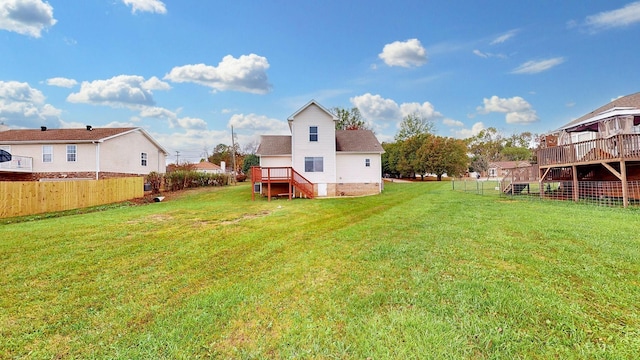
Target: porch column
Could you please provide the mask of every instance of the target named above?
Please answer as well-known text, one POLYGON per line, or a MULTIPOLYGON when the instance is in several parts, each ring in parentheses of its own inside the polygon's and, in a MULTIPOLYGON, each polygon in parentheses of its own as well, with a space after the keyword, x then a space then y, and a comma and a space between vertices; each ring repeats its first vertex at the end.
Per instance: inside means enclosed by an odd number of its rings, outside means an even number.
POLYGON ((626 162, 627 161, 623 160, 620 163, 620 170, 622 185, 623 203, 623 207, 627 208, 629 203, 628 186, 626 167, 626 162))
POLYGON ((572 165, 572 169, 573 187, 573 197, 575 202, 578 202, 579 198, 577 171, 577 167, 576 165, 572 165))

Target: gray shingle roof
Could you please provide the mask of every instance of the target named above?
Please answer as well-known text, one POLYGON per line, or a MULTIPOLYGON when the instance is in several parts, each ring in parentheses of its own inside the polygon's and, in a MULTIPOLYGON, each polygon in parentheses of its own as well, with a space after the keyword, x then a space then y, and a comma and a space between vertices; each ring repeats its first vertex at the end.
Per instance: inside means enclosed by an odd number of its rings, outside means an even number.
POLYGON ((629 107, 640 108, 640 92, 629 95, 616 99, 611 102, 592 111, 562 126, 564 128, 577 124, 583 121, 591 118, 607 110, 618 107, 629 107))
POLYGON ((292 155, 291 140, 291 135, 262 135, 260 144, 256 153, 261 156, 278 155, 292 155))
POLYGON ((349 152, 370 152, 383 153, 384 150, 373 132, 369 130, 336 130, 336 151, 349 152))

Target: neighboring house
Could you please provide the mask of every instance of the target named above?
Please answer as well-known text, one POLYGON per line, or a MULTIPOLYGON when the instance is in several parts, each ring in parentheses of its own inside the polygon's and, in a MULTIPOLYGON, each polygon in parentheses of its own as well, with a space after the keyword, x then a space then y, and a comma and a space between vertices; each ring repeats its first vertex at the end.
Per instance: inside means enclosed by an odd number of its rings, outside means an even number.
POLYGON ((568 198, 575 200, 586 197, 611 198, 621 198, 626 207, 630 199, 640 200, 640 92, 618 98, 542 137, 541 147, 536 153, 538 162, 541 185, 545 183, 560 183, 563 194, 568 198))
POLYGON ((0 148, 12 153, 12 161, 0 163, 0 180, 31 181, 47 179, 99 179, 116 177, 145 175, 151 172, 165 173, 168 152, 142 128, 95 128, 89 126, 81 129, 48 129, 42 126, 40 130, 29 129, 25 130, 7 130, 5 126, 0 133, 0 148))
POLYGON ((381 154, 385 151, 371 130, 336 130, 336 116, 313 99, 287 119, 292 135, 262 135, 257 154, 260 158, 260 168, 252 172, 253 189, 269 196, 273 194, 283 194, 295 196, 322 197, 379 194, 383 188, 381 165, 381 154))
POLYGON ((194 170, 196 171, 203 172, 209 174, 221 174, 225 172, 225 171, 221 166, 205 161, 203 161, 198 163, 194 164, 194 170))
POLYGON ((487 177, 492 178, 502 178, 510 174, 510 170, 512 169, 531 166, 530 162, 524 161, 499 161, 495 162, 490 162, 488 166, 487 177))

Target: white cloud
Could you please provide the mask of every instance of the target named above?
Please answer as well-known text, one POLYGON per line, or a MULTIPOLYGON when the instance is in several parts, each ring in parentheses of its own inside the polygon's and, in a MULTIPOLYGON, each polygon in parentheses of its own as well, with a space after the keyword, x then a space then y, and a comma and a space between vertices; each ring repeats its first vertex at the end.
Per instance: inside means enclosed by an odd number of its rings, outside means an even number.
POLYGON ((434 121, 442 117, 442 114, 435 110, 434 106, 430 102, 418 103, 419 102, 397 104, 394 100, 384 98, 379 95, 373 95, 367 92, 366 94, 350 98, 351 103, 359 109, 363 118, 373 129, 377 133, 380 139, 385 139, 385 135, 381 133, 391 125, 398 127, 404 117, 410 114, 417 114, 428 120, 434 121))
POLYGON ((442 117, 442 114, 436 111, 434 107, 431 103, 427 102, 421 103, 423 104, 415 102, 411 103, 404 103, 400 105, 400 111, 403 117, 412 114, 417 114, 426 119, 431 120, 442 117))
POLYGON ((382 52, 378 56, 389 66, 396 66, 407 67, 424 65, 427 61, 427 56, 426 51, 418 39, 411 39, 404 42, 398 41, 385 45, 382 52))
POLYGON ((499 54, 487 52, 483 52, 477 49, 474 49, 473 52, 474 55, 484 58, 498 58, 502 59, 507 58, 507 56, 503 54, 499 54))
POLYGON ((442 120, 443 124, 450 127, 463 127, 464 125, 464 123, 460 121, 448 118, 446 118, 442 120))
POLYGON ((483 58, 487 58, 491 56, 487 53, 484 53, 479 50, 475 49, 474 48, 473 53, 476 55, 483 58))
POLYGON ((535 122, 539 120, 536 112, 528 102, 521 97, 504 98, 500 98, 497 96, 492 96, 491 98, 483 100, 484 106, 477 107, 477 111, 482 114, 486 114, 494 112, 506 114, 506 123, 516 123, 525 124, 535 122))
POLYGON ((267 134, 274 135, 288 135, 291 133, 288 126, 288 123, 262 115, 257 115, 252 113, 247 115, 241 114, 234 114, 230 119, 227 126, 233 126, 235 130, 243 131, 247 131, 257 135, 267 134))
POLYGON ((543 72, 563 63, 565 61, 564 57, 557 57, 549 59, 537 61, 529 61, 521 65, 512 71, 513 74, 533 74, 543 72))
POLYGON ((208 124, 203 120, 199 118, 185 117, 180 118, 178 113, 161 107, 154 106, 152 107, 144 107, 140 110, 139 117, 150 118, 164 119, 168 120, 170 128, 195 129, 207 129, 208 124))
POLYGON ((152 106, 156 103, 153 98, 152 90, 165 90, 170 88, 169 85, 154 77, 146 81, 142 76, 130 75, 121 75, 105 80, 97 80, 90 82, 82 82, 80 91, 69 95, 66 100, 73 103, 85 103, 97 105, 107 105, 113 107, 127 107, 137 109, 141 107, 152 106))
POLYGON ((198 129, 203 130, 207 129, 207 123, 203 120, 198 118, 184 117, 185 118, 180 118, 176 119, 177 123, 180 128, 187 129, 192 129, 196 130, 198 129))
POLYGON ((136 13, 137 11, 163 14, 167 13, 165 5, 162 1, 156 0, 122 0, 125 5, 132 7, 132 13, 136 13))
POLYGON ((145 107, 141 109, 140 114, 141 117, 152 118, 158 118, 177 119, 177 113, 171 111, 167 109, 161 107, 157 107, 145 107))
POLYGON ((640 22, 640 1, 635 1, 637 2, 630 3, 621 8, 588 16, 585 21, 586 26, 595 31, 601 29, 606 29, 620 27, 625 27, 640 22))
POLYGON ((53 26, 57 21, 53 16, 53 7, 47 2, 40 0, 4 0, 0 2, 0 29, 2 29, 37 38, 41 37, 41 32, 53 26))
POLYGON ((20 127, 35 127, 46 124, 53 125, 58 125, 61 112, 62 111, 45 102, 46 99, 42 92, 29 86, 30 84, 13 81, 5 82, 0 80, 0 121, 8 125, 12 125, 20 127))
POLYGON ((478 134, 483 130, 485 129, 484 124, 481 122, 475 122, 471 129, 467 129, 453 130, 452 131, 455 137, 463 139, 468 138, 469 138, 478 134))
POLYGON ((268 82, 266 71, 270 66, 266 58, 255 54, 241 56, 237 59, 230 55, 224 57, 217 67, 203 64, 187 65, 175 67, 163 78, 175 82, 191 82, 210 87, 215 90, 222 91, 228 90, 262 94, 264 94, 270 91, 271 86, 268 82))
POLYGON ((371 121, 399 121, 402 117, 398 104, 394 101, 390 99, 385 99, 378 95, 374 95, 367 93, 363 95, 350 98, 350 102, 359 109, 364 118, 371 121))
POLYGON ((46 80, 47 85, 60 87, 69 88, 73 87, 77 85, 77 81, 73 79, 70 79, 61 77, 57 77, 55 78, 51 78, 46 80))
POLYGON ((506 33, 499 36, 492 41, 491 40, 490 45, 494 45, 503 43, 512 38, 517 34, 518 30, 511 30, 506 33))

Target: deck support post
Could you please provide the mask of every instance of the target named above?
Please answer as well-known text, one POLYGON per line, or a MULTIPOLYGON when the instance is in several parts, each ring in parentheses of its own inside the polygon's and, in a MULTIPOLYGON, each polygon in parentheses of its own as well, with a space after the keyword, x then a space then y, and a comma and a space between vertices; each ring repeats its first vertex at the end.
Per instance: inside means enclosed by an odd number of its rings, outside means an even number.
POLYGON ((268 202, 272 201, 271 200, 271 172, 270 174, 271 169, 269 168, 267 168, 267 173, 268 191, 268 202))
POLYGON ((572 165, 572 169, 573 187, 573 197, 575 202, 578 202, 579 200, 578 177, 577 179, 577 167, 576 165, 572 165))
POLYGON ((289 200, 292 200, 292 190, 293 192, 292 186, 293 178, 292 169, 288 169, 288 179, 289 177, 288 186, 289 186, 288 191, 288 196, 289 200))
POLYGON ((623 202, 623 206, 624 208, 628 207, 629 201, 629 196, 628 185, 626 167, 626 161, 622 160, 621 162, 620 160, 620 169, 622 185, 623 202))

